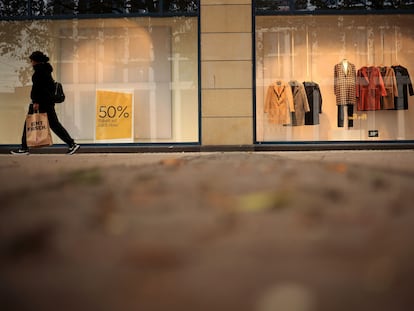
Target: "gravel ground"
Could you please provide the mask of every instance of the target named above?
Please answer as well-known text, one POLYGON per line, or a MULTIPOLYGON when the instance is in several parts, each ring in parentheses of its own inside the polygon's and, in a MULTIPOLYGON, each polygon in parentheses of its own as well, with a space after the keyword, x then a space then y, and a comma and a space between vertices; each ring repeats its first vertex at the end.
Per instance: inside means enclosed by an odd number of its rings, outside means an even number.
POLYGON ((99 311, 348 311, 414 311, 414 151, 272 152, 185 153, 147 154, 103 154, 0 156, 0 310, 61 311, 88 310, 99 311))

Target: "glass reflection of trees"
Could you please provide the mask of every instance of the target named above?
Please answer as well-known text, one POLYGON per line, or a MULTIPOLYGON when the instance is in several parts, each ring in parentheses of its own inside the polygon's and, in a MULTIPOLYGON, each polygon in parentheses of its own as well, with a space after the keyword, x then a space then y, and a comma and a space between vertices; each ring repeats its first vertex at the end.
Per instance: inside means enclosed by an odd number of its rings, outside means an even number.
POLYGON ((50 55, 53 48, 53 44, 50 39, 48 33, 50 21, 31 21, 31 23, 19 21, 0 21, 0 53, 1 57, 0 62, 3 62, 7 60, 14 60, 14 66, 18 65, 14 69, 19 78, 21 85, 26 85, 31 81, 32 69, 29 62, 28 56, 35 50, 39 49, 50 55))
POLYGON ((255 8, 258 13, 263 12, 263 13, 275 11, 299 11, 318 11, 322 10, 329 11, 356 10, 377 11, 390 10, 388 11, 399 10, 414 9, 414 1, 410 0, 256 0, 255 8))
POLYGON ((173 15, 188 14, 193 15, 198 13, 199 0, 81 0, 45 0, 43 1, 29 0, 24 1, 20 0, 4 0, 0 2, 0 18, 6 19, 20 18, 56 16, 75 16, 103 14, 108 15, 126 15, 130 14, 157 15, 173 15))

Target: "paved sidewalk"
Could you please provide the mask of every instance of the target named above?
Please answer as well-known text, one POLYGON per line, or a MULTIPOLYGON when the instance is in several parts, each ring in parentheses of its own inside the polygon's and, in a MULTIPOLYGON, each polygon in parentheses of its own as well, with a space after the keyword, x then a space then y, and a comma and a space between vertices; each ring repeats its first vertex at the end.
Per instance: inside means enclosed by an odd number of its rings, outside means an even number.
POLYGON ((392 151, 349 151, 186 153, 41 155, 19 156, 0 155, 0 310, 19 310, 174 311, 233 311, 360 311, 406 311, 414 309, 414 208, 414 150, 392 151))

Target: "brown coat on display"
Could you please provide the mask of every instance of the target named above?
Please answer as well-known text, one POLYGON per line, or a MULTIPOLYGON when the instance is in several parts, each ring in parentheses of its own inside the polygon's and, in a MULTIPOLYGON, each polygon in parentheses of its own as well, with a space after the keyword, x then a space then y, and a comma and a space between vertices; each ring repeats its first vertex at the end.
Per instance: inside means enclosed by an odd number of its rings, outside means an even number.
POLYGON ((295 110, 293 114, 292 112, 292 125, 297 126, 304 125, 305 123, 305 113, 310 111, 310 109, 305 89, 303 84, 295 80, 291 80, 293 81, 289 81, 289 85, 291 86, 294 104, 295 110))
POLYGON ((382 76, 387 95, 381 97, 381 108, 384 109, 395 109, 394 101, 394 97, 398 97, 398 91, 396 77, 394 71, 391 67, 380 67, 381 76, 382 76))
POLYGON ((369 67, 365 66, 358 70, 357 75, 357 83, 356 94, 358 98, 358 105, 357 107, 359 111, 366 111, 379 110, 381 109, 380 102, 380 98, 387 95, 383 80, 380 71, 378 67, 372 66, 369 67))
POLYGON ((268 120, 270 123, 286 125, 291 123, 290 117, 290 113, 295 111, 293 98, 291 88, 288 84, 281 81, 277 81, 268 86, 267 93, 265 101, 264 111, 268 116, 268 120))

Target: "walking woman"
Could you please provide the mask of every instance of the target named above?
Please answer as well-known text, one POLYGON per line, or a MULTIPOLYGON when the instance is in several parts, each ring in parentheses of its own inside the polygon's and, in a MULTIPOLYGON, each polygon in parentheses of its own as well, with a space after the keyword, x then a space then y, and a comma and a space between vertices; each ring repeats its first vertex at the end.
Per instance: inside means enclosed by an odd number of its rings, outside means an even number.
MULTIPOLYGON (((33 85, 31 91, 31 98, 32 102, 29 106, 29 114, 31 114, 35 111, 39 111, 41 113, 47 113, 50 129, 63 141, 67 144, 69 148, 66 154, 71 155, 75 153, 80 147, 73 139, 59 121, 55 109, 55 104, 52 98, 52 94, 54 93, 54 81, 52 77, 53 68, 49 62, 49 57, 40 51, 35 51, 29 57, 34 70, 32 78, 33 85)), ((26 127, 24 124, 22 139, 21 148, 10 153, 18 155, 29 155, 29 149, 26 140, 26 127)))

